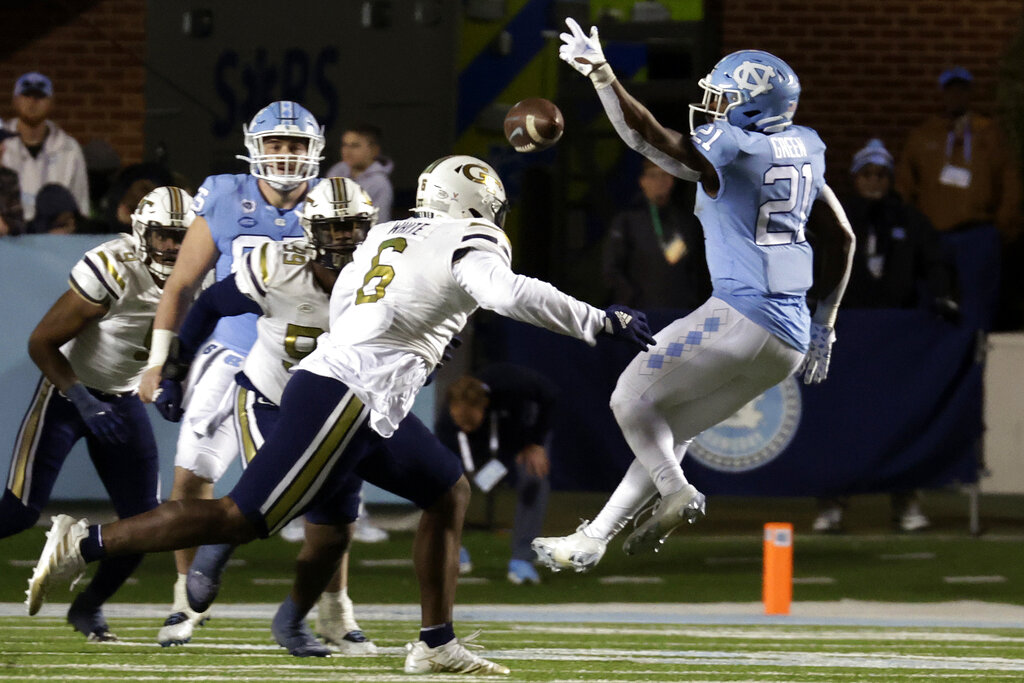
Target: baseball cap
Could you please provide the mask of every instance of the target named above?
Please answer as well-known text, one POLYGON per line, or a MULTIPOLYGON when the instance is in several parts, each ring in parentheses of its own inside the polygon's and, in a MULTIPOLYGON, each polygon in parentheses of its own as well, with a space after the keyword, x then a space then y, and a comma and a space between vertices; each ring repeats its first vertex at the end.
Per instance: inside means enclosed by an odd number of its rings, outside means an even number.
POLYGON ((850 170, 852 174, 857 174, 865 165, 872 164, 884 167, 891 171, 894 165, 894 160, 892 155, 885 147, 883 143, 880 139, 875 138, 868 141, 867 144, 854 155, 850 170))
POLYGON ((944 88, 953 81, 959 80, 968 83, 973 83, 973 77, 970 71, 961 66, 956 66, 942 72, 939 77, 938 82, 941 88, 944 88))
POLYGON ((36 72, 29 72, 20 76, 17 80, 14 87, 14 95, 41 95, 45 97, 52 97, 53 93, 53 88, 51 80, 43 74, 36 72))

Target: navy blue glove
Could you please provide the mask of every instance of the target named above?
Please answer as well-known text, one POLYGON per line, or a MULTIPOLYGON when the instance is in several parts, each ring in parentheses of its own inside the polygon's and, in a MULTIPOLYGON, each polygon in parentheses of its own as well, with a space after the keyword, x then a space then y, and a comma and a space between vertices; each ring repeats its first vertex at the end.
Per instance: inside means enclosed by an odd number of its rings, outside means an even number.
POLYGON ((71 386, 65 395, 71 401, 91 432, 100 440, 109 444, 122 444, 127 442, 129 434, 123 419, 117 413, 112 405, 94 397, 82 383, 78 382, 71 386))
POLYGON ((160 381, 158 393, 154 402, 157 410, 166 420, 173 422, 179 422, 184 412, 182 405, 183 399, 183 390, 182 383, 177 380, 164 378, 160 381))
POLYGON ((632 344, 642 351, 655 344, 655 340, 649 327, 645 313, 620 305, 613 305, 604 310, 606 317, 603 332, 623 341, 632 344))

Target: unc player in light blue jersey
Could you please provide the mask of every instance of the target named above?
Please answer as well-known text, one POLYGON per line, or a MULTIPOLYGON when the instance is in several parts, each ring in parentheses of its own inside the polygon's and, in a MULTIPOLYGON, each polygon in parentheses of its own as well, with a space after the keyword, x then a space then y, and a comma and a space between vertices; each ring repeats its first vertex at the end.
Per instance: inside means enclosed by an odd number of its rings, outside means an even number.
POLYGON ((656 336, 656 346, 639 354, 621 374, 610 406, 636 459, 599 515, 566 537, 534 538, 533 547, 540 560, 556 571, 567 567, 582 572, 598 564, 609 542, 655 494, 661 495, 652 515, 629 535, 623 548, 627 554, 655 551, 683 521, 694 522, 705 514, 705 497, 685 479, 680 462, 694 436, 730 417, 743 406, 796 371, 809 383, 821 382, 827 374, 837 309, 848 279, 853 253, 853 234, 842 208, 824 179, 824 144, 814 130, 792 124, 801 89, 795 72, 780 58, 757 49, 736 52, 724 57, 700 83, 704 101, 690 106, 690 135, 663 127, 618 81, 604 57, 596 26, 587 36, 573 19, 566 20, 570 32, 561 34, 560 57, 593 82, 608 117, 626 144, 677 177, 698 182, 695 211, 703 227, 713 290, 711 298, 691 314, 666 326, 656 336), (822 294, 812 318, 806 303, 815 263, 805 230, 814 200, 826 201, 836 220, 820 220, 821 212, 815 214, 815 248, 821 250, 817 289, 822 294))
MULTIPOLYGON (((222 320, 200 352, 187 381, 184 397, 177 384, 160 385, 160 374, 171 340, 178 330, 205 276, 213 267, 217 281, 227 278, 246 254, 266 241, 303 237, 296 210, 317 181, 324 140, 323 130, 312 114, 296 102, 277 101, 260 110, 243 130, 248 156, 237 157, 250 164, 250 173, 208 176, 197 193, 191 206, 197 217, 179 255, 178 265, 165 286, 155 317, 149 368, 142 378, 138 392, 145 403, 155 401, 160 412, 169 419, 184 417, 177 444, 174 483, 170 499, 212 498, 214 484, 224 473, 239 450, 234 443, 220 443, 211 416, 218 415, 221 402, 234 386, 234 378, 256 337, 256 315, 248 314, 222 320)), ((176 551, 177 578, 172 610, 157 639, 165 646, 189 641, 194 627, 207 617, 189 610, 185 592, 186 577, 195 549, 176 551)))

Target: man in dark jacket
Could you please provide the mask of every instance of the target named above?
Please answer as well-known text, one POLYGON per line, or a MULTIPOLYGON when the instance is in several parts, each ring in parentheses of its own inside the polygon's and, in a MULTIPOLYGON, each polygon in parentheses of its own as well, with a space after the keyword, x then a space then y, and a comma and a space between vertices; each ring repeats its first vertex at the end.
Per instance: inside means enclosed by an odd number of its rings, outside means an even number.
MULTIPOLYGON (((516 584, 539 583, 539 577, 532 564, 534 554, 530 546, 532 539, 541 532, 550 488, 549 478, 550 464, 548 453, 552 414, 558 390, 550 380, 529 368, 505 363, 496 363, 454 382, 446 393, 446 409, 437 422, 435 432, 441 442, 461 456, 467 473, 487 493, 508 473, 517 493, 517 504, 512 539, 512 553, 508 568, 508 580, 516 584)), ((463 552, 460 563, 471 568, 468 552, 463 552)))
POLYGON ((605 243, 603 269, 606 283, 610 289, 610 300, 626 302, 630 306, 643 309, 661 308, 693 310, 704 302, 711 293, 711 283, 704 255, 704 241, 702 229, 691 212, 673 202, 674 177, 645 158, 639 181, 642 197, 638 205, 622 211, 613 218, 605 243))

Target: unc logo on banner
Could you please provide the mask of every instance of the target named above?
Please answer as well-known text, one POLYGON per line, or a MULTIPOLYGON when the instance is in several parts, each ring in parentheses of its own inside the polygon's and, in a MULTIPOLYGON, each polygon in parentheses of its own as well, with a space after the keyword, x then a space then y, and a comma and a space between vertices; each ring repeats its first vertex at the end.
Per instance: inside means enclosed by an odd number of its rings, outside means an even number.
POLYGON ((698 435, 692 443, 687 453, 709 468, 724 472, 742 472, 757 468, 775 459, 791 442, 799 424, 802 408, 800 391, 796 379, 791 376, 745 405, 731 417, 698 435))
POLYGON ((751 91, 749 96, 753 97, 773 89, 770 79, 776 75, 774 67, 749 61, 745 61, 733 71, 733 79, 739 89, 751 91))

